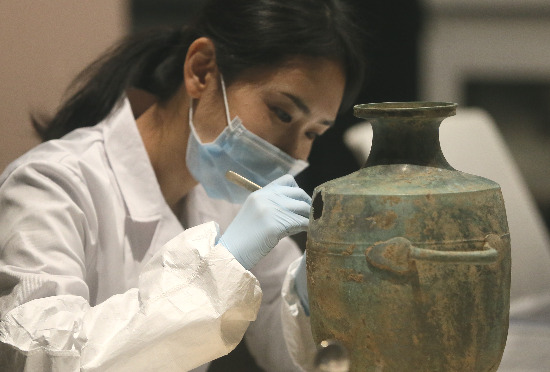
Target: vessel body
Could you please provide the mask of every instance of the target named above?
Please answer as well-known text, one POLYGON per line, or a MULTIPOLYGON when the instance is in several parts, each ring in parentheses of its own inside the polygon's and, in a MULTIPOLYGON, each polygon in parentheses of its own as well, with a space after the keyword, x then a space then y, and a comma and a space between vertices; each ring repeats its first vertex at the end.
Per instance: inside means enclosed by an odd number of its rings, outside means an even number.
POLYGON ((454 106, 444 107, 447 111, 438 112, 428 103, 403 103, 389 108, 391 117, 374 117, 379 111, 369 110, 362 115, 374 122, 373 152, 366 166, 351 175, 327 182, 315 189, 307 242, 307 270, 312 330, 316 343, 328 339, 338 339, 347 347, 351 357, 351 371, 496 371, 502 357, 508 330, 510 277, 510 239, 503 200, 499 185, 487 179, 455 170, 443 159, 437 139, 437 127, 454 106), (394 158, 388 149, 395 145, 399 147, 394 158), (403 113, 403 107, 410 106, 414 110, 403 113), (376 149, 377 131, 380 139, 376 149), (409 144, 412 137, 418 143, 409 144))

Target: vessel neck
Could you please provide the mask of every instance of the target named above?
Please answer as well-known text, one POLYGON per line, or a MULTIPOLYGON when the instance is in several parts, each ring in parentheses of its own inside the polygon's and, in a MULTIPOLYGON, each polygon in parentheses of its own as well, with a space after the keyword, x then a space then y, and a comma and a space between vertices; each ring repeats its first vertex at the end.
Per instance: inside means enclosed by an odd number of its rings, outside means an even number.
POLYGON ((456 114, 457 103, 447 102, 388 102, 354 105, 354 116, 370 121, 373 128, 373 139, 370 153, 364 168, 378 165, 408 164, 434 167, 453 170, 443 155, 439 140, 439 128, 442 121, 446 118, 456 114))
POLYGON ((380 118, 371 120, 373 131, 373 140, 370 153, 364 167, 380 165, 401 164, 409 164, 434 167, 446 169, 453 169, 446 160, 442 152, 439 140, 439 127, 443 118, 418 119, 418 118, 380 118))

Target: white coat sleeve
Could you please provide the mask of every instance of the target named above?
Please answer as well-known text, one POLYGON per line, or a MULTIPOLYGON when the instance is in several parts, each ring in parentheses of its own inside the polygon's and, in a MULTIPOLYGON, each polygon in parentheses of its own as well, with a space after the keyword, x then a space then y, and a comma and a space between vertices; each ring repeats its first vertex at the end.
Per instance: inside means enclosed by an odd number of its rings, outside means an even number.
POLYGON ((23 191, 25 198, 14 198, 7 194, 17 189, 4 183, 0 192, 2 213, 0 282, 0 370, 15 371, 127 371, 188 370, 228 353, 238 344, 250 322, 255 319, 261 300, 261 292, 258 281, 233 258, 224 247, 215 245, 217 226, 212 222, 186 230, 162 247, 144 267, 140 275, 138 287, 110 298, 91 308, 86 299, 88 295, 84 279, 85 266, 82 240, 91 239, 82 232, 92 229, 75 204, 79 195, 70 195, 74 189, 62 183, 78 182, 67 175, 57 182, 51 182, 52 173, 47 177, 31 168, 17 177, 26 180, 17 186, 28 188, 23 191), (41 219, 42 208, 37 208, 41 201, 59 212, 50 219, 41 219), (54 233, 38 236, 33 233, 40 228, 52 229, 54 233), (45 248, 32 251, 16 248, 26 245, 45 248), (26 203, 38 206, 34 209, 24 208, 26 203), (15 266, 17 262, 27 263, 29 267, 15 266), (52 264, 44 265, 45 254, 52 264), (61 230, 63 239, 53 234, 61 230))
MULTIPOLYGON (((257 264, 251 271, 258 280, 262 289, 262 294, 261 306, 255 321, 251 323, 245 334, 244 338, 247 348, 257 364, 264 372, 292 372, 302 370, 294 362, 287 348, 283 331, 281 306, 283 306, 282 287, 289 265, 302 255, 296 243, 290 237, 285 237, 263 258, 257 264)), ((187 197, 183 208, 184 224, 192 226, 210 220, 214 219, 219 223, 222 233, 230 224, 239 210, 239 206, 217 199, 209 198, 203 188, 198 186, 187 197)))
POLYGON ((295 288, 295 284, 296 273, 301 260, 301 256, 289 266, 283 285, 282 292, 283 303, 282 308, 282 325, 287 347, 293 360, 304 371, 314 371, 313 363, 317 349, 313 339, 309 317, 305 312, 295 288))
POLYGON ((259 262, 251 271, 259 281, 263 292, 261 306, 257 318, 249 327, 245 335, 245 341, 248 349, 258 365, 266 372, 273 372, 282 371, 287 372, 300 371, 299 367, 295 365, 286 346, 283 332, 281 310, 283 303, 281 292, 283 284, 288 267, 296 258, 301 257, 301 252, 292 239, 284 237, 271 252, 263 258, 259 262))
POLYGON ((216 236, 216 225, 212 222, 187 230, 166 244, 148 263, 140 276, 139 287, 113 297, 94 307, 90 307, 82 297, 66 295, 41 298, 22 304, 5 315, 0 324, 0 341, 11 346, 21 356, 9 356, 16 362, 25 359, 25 371, 125 371, 188 370, 228 353, 239 343, 250 321, 254 320, 261 300, 261 292, 255 278, 244 270, 223 246, 213 246, 216 236))

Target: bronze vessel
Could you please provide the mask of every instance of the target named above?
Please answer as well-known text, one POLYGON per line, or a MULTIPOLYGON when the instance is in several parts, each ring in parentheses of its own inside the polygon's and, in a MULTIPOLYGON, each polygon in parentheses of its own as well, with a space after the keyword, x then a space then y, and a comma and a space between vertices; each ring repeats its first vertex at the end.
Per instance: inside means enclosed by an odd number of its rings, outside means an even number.
POLYGON ((406 102, 357 105, 354 109, 355 115, 370 121, 373 127, 373 144, 368 160, 362 169, 347 176, 324 183, 315 189, 307 242, 307 268, 312 330, 316 342, 335 338, 347 347, 351 360, 351 371, 496 371, 502 358, 508 330, 510 277, 510 239, 503 199, 499 185, 487 179, 455 170, 445 160, 439 144, 439 125, 444 118, 456 114, 456 104, 436 102, 406 102))

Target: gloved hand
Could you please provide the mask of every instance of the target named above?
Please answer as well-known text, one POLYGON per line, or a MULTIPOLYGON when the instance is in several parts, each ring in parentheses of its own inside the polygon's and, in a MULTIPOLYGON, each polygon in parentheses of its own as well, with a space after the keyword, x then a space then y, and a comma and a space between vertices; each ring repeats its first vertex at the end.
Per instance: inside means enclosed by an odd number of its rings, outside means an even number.
POLYGON ((295 281, 295 289, 307 316, 309 316, 309 300, 307 286, 306 260, 306 251, 303 255, 296 272, 295 281))
POLYGON ((261 189, 249 195, 233 221, 218 241, 226 247, 245 269, 249 270, 264 256, 284 237, 298 233, 307 229, 311 204, 311 197, 299 187, 291 175, 284 175, 261 189))

